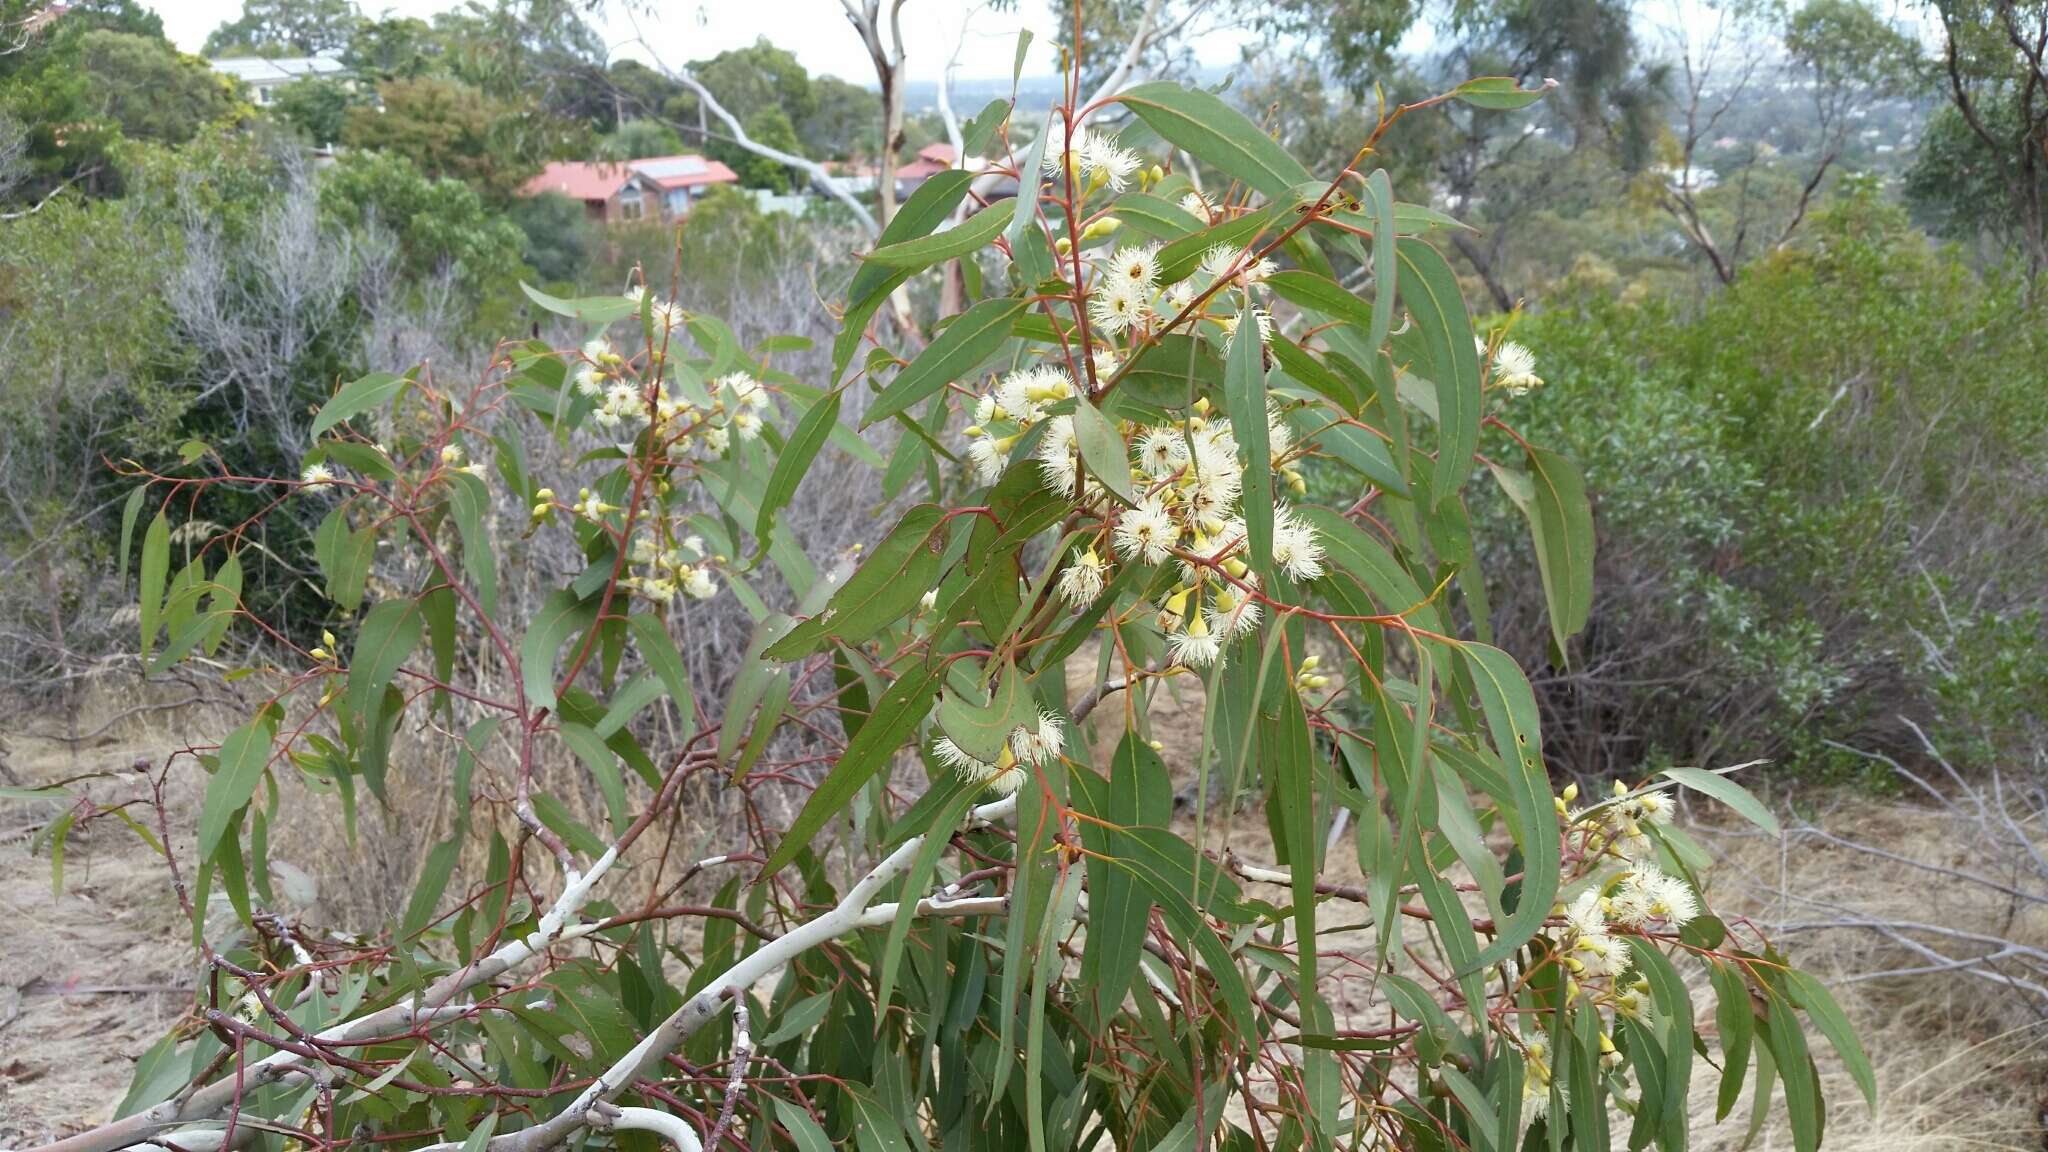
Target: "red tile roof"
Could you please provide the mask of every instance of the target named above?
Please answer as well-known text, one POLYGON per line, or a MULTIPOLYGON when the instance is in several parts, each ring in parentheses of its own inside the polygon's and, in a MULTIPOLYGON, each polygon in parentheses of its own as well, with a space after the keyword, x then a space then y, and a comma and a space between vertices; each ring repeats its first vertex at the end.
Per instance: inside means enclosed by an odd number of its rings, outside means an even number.
POLYGON ((529 180, 522 188, 522 194, 531 196, 554 192, 582 201, 605 201, 611 199, 635 174, 631 168, 622 164, 572 162, 550 162, 542 173, 529 180))
POLYGON ((919 150, 917 154, 920 160, 932 163, 942 169, 954 167, 956 160, 956 155, 951 145, 946 142, 936 142, 919 150))
POLYGON ((605 201, 611 199, 636 175, 663 191, 739 181, 736 173, 724 163, 697 155, 686 154, 642 159, 625 163, 553 162, 523 186, 522 193, 528 196, 554 192, 582 201, 605 201))
POLYGON ((713 184, 738 182, 737 174, 728 166, 718 161, 694 154, 648 158, 631 162, 631 168, 649 179, 664 191, 713 184))

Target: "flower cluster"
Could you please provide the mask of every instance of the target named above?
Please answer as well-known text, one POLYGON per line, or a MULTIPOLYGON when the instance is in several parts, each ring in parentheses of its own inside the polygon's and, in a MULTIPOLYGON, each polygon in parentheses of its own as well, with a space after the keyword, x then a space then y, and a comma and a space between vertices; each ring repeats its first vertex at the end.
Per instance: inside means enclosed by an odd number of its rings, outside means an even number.
MULTIPOLYGON (((1255 629, 1261 617, 1258 575, 1246 563, 1247 531, 1241 508, 1244 463, 1231 421, 1213 416, 1207 401, 1200 401, 1181 423, 1135 429, 1133 478, 1143 494, 1135 507, 1116 512, 1108 534, 1111 552, 1123 562, 1160 565, 1177 556, 1177 584, 1160 602, 1156 622, 1167 637, 1170 656, 1177 664, 1208 667, 1220 657, 1224 644, 1255 629)), ((1283 503, 1274 508, 1273 560, 1295 581, 1314 580, 1322 575, 1323 548, 1312 526, 1283 503)), ((1108 574, 1100 553, 1093 544, 1086 546, 1061 575, 1058 591, 1071 606, 1082 607, 1099 594, 1108 574)), ((1268 409, 1265 434, 1273 459, 1283 458, 1292 446, 1292 435, 1277 409, 1268 409)))
POLYGON ((709 456, 724 455, 734 437, 747 441, 759 437, 765 413, 771 411, 771 397, 766 387, 748 373, 738 370, 714 380, 709 408, 702 408, 674 394, 665 382, 657 381, 649 385, 628 377, 625 362, 606 338, 600 337, 585 345, 573 379, 578 392, 597 402, 591 418, 603 429, 635 432, 652 426, 681 441, 692 441, 709 456))
POLYGON ((970 785, 985 787, 1001 796, 1014 794, 1025 780, 1026 766, 1037 767, 1059 757, 1063 753, 1065 736, 1062 721, 1051 712, 1042 712, 1035 726, 1019 726, 1012 731, 994 762, 981 760, 962 749, 949 737, 942 736, 934 742, 933 752, 937 759, 970 785))
MULTIPOLYGON (((1096 261, 1087 312, 1092 335, 1112 339, 1129 335, 1142 336, 1161 324, 1170 324, 1187 312, 1190 319, 1213 323, 1227 336, 1234 334, 1241 314, 1209 310, 1208 304, 1219 300, 1221 288, 1243 288, 1263 281, 1277 270, 1272 261, 1231 245, 1216 245, 1206 253, 1197 273, 1163 285, 1159 245, 1124 246, 1096 261), (1201 313, 1190 313, 1198 298, 1205 300, 1201 313)), ((1270 313, 1262 307, 1250 307, 1263 342, 1270 342, 1273 327, 1270 313)))
POLYGON ((636 537, 630 551, 631 562, 645 570, 623 577, 621 584, 654 603, 668 604, 680 593, 698 600, 710 599, 718 593, 718 587, 710 564, 719 559, 707 555, 704 540, 693 534, 684 537, 673 546, 664 548, 648 537, 636 537))
MULTIPOLYGON (((1079 496, 1083 506, 1102 514, 1102 529, 1077 550, 1059 577, 1057 592, 1072 607, 1086 606, 1101 594, 1111 574, 1105 551, 1126 562, 1159 565, 1178 555, 1180 582, 1162 602, 1157 618, 1176 662, 1197 668, 1213 664, 1227 641, 1256 628, 1260 617, 1257 576, 1245 562, 1246 529, 1241 510, 1244 463, 1236 430, 1201 399, 1180 423, 1154 426, 1127 425, 1121 430, 1132 446, 1131 480, 1142 495, 1134 508, 1114 508, 1098 484, 1082 473, 1073 418, 1048 411, 1077 393, 1071 377, 1056 368, 1037 366, 1011 372, 977 401, 968 455, 980 483, 995 483, 1020 439, 1042 423, 1033 463, 1048 490, 1079 496)), ((1312 526, 1282 504, 1274 512, 1273 560, 1293 579, 1306 582, 1322 575, 1323 549, 1312 526)), ((1279 409, 1269 407, 1263 433, 1277 472, 1298 494, 1305 482, 1287 459, 1294 436, 1279 409)))
POLYGON ((1652 790, 1632 793, 1622 781, 1615 781, 1609 802, 1584 809, 1570 807, 1578 794, 1576 783, 1567 786, 1558 802, 1560 812, 1568 818, 1567 838, 1587 857, 1611 856, 1625 862, 1645 861, 1651 858, 1655 846, 1645 828, 1669 825, 1673 815, 1672 799, 1667 792, 1652 790))
MULTIPOLYGON (((1640 974, 1631 975, 1635 956, 1623 934, 1679 930, 1700 915, 1699 899, 1686 880, 1666 874, 1649 861, 1648 840, 1640 825, 1670 820, 1669 798, 1661 792, 1632 793, 1617 784, 1617 795, 1608 803, 1583 813, 1566 811, 1580 843, 1597 845, 1588 855, 1597 861, 1615 844, 1641 838, 1644 850, 1623 858, 1627 866, 1592 882, 1569 901, 1551 909, 1562 924, 1556 933, 1558 962, 1564 971, 1564 995, 1567 1005, 1586 997, 1596 1008, 1620 1017, 1642 1019, 1648 1010, 1649 981, 1640 974)), ((1551 1073, 1546 1039, 1526 1034, 1522 1039, 1529 1074, 1524 1086, 1526 1114, 1542 1117, 1550 1103, 1551 1073)), ((1611 1068, 1622 1062, 1604 1025, 1600 1041, 1603 1062, 1611 1068)), ((1560 808, 1576 798, 1576 786, 1566 787, 1560 808)))

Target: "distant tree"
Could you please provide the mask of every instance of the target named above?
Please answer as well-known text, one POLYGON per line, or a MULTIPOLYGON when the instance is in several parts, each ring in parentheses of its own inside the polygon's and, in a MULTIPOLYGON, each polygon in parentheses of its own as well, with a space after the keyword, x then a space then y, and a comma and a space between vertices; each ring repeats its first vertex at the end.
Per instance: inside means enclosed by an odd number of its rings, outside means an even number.
POLYGON ((523 233, 522 257, 545 283, 581 283, 588 268, 602 246, 601 227, 590 220, 582 203, 554 193, 515 199, 507 210, 508 217, 523 233))
POLYGON ((207 56, 259 55, 309 55, 339 52, 347 47, 362 17, 352 0, 245 0, 242 16, 219 26, 208 36, 203 50, 207 56))
POLYGON ((797 133, 806 154, 815 158, 849 159, 858 156, 872 156, 879 150, 881 103, 879 95, 870 89, 830 76, 822 76, 813 81, 816 111, 797 122, 797 133))
MULTIPOLYGON (((709 89, 718 102, 747 124, 765 108, 777 107, 791 124, 801 123, 818 111, 819 101, 807 71, 792 53, 761 38, 749 47, 727 50, 707 60, 691 62, 688 71, 709 89)), ((700 119, 699 102, 693 93, 683 92, 669 101, 666 111, 671 119, 693 124, 700 119)))
POLYGON ((1923 153, 1916 201, 1952 223, 1985 226, 2023 251, 2032 277, 2048 268, 2048 0, 1928 0, 1940 24, 1939 86, 1955 114, 1946 126, 1929 124, 1930 144, 1939 130, 1946 155, 1973 166, 1973 179, 1958 181, 1952 195, 1944 195, 1933 155, 1923 153), (2000 190, 1992 205, 1975 206, 1961 199, 1966 187, 1994 181, 2000 190), (1975 145, 1963 146, 1957 128, 1975 137, 1975 145))
POLYGON ((431 73, 438 65, 441 48, 431 26, 418 18, 387 16, 381 19, 361 21, 357 26, 341 56, 342 62, 360 76, 376 80, 410 79, 431 73))
POLYGON ((2029 205, 2048 202, 2048 166, 2035 167, 2028 186, 2014 184, 2015 157, 1992 148, 1984 138, 2011 140, 2024 136, 2020 100, 2010 92, 1982 97, 1973 102, 1976 126, 1954 105, 1936 108, 1926 121, 1913 163, 1904 176, 1903 192, 1917 219, 1935 234, 1960 241, 1984 241, 1997 248, 2028 253, 2029 205))
POLYGON ((230 113, 235 103, 224 81, 199 59, 183 55, 162 39, 95 28, 78 38, 78 65, 87 82, 87 99, 94 113, 116 122, 125 136, 174 144, 185 142, 207 124, 230 113))
POLYGON ((347 83, 326 77, 309 77, 281 87, 274 95, 271 110, 295 129, 309 142, 317 145, 339 143, 343 138, 350 108, 365 107, 367 102, 358 90, 347 83))
POLYGON ((681 86, 659 72, 636 60, 625 59, 613 62, 606 71, 605 86, 609 92, 612 112, 610 127, 615 130, 627 121, 659 115, 665 104, 683 90, 681 86))
POLYGON ((352 147, 383 150, 405 158, 430 178, 449 177, 472 184, 488 196, 507 197, 540 166, 506 141, 516 135, 516 112, 466 84, 424 76, 418 79, 389 81, 379 86, 382 109, 359 107, 349 111, 343 140, 352 147))
POLYGON ((517 225, 490 209, 475 189, 457 179, 430 175, 399 153, 352 152, 323 174, 319 187, 321 207, 337 220, 352 227, 379 226, 397 236, 406 267, 413 275, 430 276, 453 270, 464 284, 481 290, 512 274, 526 239, 517 225))
POLYGON ((532 115, 517 128, 524 149, 557 151, 570 132, 583 132, 611 121, 611 100, 603 82, 607 49, 603 36, 581 16, 585 6, 572 0, 496 0, 490 7, 476 1, 436 17, 433 28, 442 53, 442 70, 450 77, 475 87, 503 105, 530 108, 532 115))
MULTIPOLYGON (((780 194, 788 191, 792 184, 789 168, 769 158, 740 147, 727 139, 713 136, 706 148, 707 153, 732 167, 745 187, 763 189, 780 194)), ((787 152, 800 153, 802 145, 789 118, 778 105, 768 104, 757 110, 745 123, 747 134, 755 142, 787 152)))
POLYGON ((615 161, 623 161, 675 154, 682 151, 684 146, 679 134, 666 123, 644 119, 634 119, 625 122, 615 131, 601 139, 597 151, 600 158, 615 161))
POLYGON ((1666 171, 1648 174, 1656 200, 1722 283, 1732 283, 1749 254, 1785 247, 1797 233, 1848 141, 1849 130, 1873 101, 1907 88, 1916 68, 1917 46, 1861 0, 1808 0, 1776 26, 1777 10, 1730 7, 1711 38, 1702 43, 1678 33, 1682 78, 1681 127, 1668 144, 1666 171), (1754 85, 1771 39, 1780 40, 1813 103, 1812 132, 1797 166, 1774 164, 1759 139, 1745 142, 1740 154, 1711 166, 1720 187, 1708 189, 1701 153, 1731 110, 1754 95, 1754 85))
MULTIPOLYGON (((1441 59, 1407 76, 1395 71, 1389 88, 1414 94, 1443 91, 1463 75, 1506 75, 1529 87, 1557 80, 1563 99, 1547 99, 1524 115, 1448 105, 1442 115, 1408 119, 1389 132, 1384 152, 1412 165, 1426 165, 1452 211, 1482 228, 1477 232, 1455 231, 1446 238, 1477 274, 1496 309, 1512 309, 1523 291, 1506 270, 1507 255, 1524 228, 1567 198, 1583 195, 1582 178, 1595 171, 1614 171, 1648 150, 1639 143, 1653 132, 1663 83, 1661 69, 1644 59, 1626 0, 1496 0, 1453 5, 1441 30, 1452 44, 1441 59), (1600 165, 1579 162, 1587 154, 1601 156, 1600 165)), ((1367 73, 1342 77, 1354 94, 1382 79, 1367 73)))

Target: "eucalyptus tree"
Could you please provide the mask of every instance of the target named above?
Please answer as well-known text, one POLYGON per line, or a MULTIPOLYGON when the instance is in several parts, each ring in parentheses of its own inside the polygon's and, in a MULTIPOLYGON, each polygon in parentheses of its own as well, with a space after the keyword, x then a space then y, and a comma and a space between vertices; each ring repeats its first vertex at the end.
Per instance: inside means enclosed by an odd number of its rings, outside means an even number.
POLYGON ((1870 1097, 1871 1069, 1827 992, 1751 929, 1706 909, 1706 854, 1671 817, 1682 787, 1771 827, 1773 817, 1725 772, 1670 768, 1586 797, 1552 790, 1530 684, 1489 635, 1465 494, 1490 482, 1525 512, 1559 649, 1586 625, 1594 544, 1584 488, 1571 462, 1517 434, 1516 399, 1541 382, 1526 349, 1477 336, 1439 243, 1449 220, 1396 194, 1374 157, 1394 122, 1456 104, 1508 112, 1542 95, 1492 77, 1389 110, 1342 167, 1314 174, 1216 94, 1158 81, 1118 92, 1133 127, 1093 127, 1077 70, 1053 122, 1012 170, 1020 190, 939 231, 975 186, 970 172, 938 173, 908 198, 861 261, 825 364, 799 378, 786 337, 743 344, 724 321, 673 304, 674 278, 643 277, 622 297, 530 297, 585 342, 510 341, 481 379, 379 373, 344 384, 320 409, 300 474, 238 477, 198 445, 181 471, 133 473, 122 554, 139 532, 139 656, 152 671, 223 654, 230 632, 262 632, 259 654, 226 674, 255 700, 238 728, 128 775, 129 804, 79 798, 51 835, 115 814, 161 850, 206 977, 110 1122, 48 1151, 231 1147, 246 1139, 502 1152, 562 1146, 866 1148, 1685 1147, 1692 1082, 1715 1063, 1720 1113, 1782 1090, 1799 1150, 1819 1145, 1824 1113, 1807 1029, 1827 1037, 1870 1097), (282 805, 316 804, 352 829, 366 807, 421 802, 394 782, 431 764, 441 829, 382 935, 338 938, 281 914, 272 866, 282 805), (266 513, 193 544, 178 528, 226 485, 325 510, 304 568, 332 605, 318 637, 262 626, 239 599, 266 513), (785 519, 829 452, 883 472, 872 546, 829 559, 807 554, 785 519), (901 355, 870 322, 897 286, 951 260, 970 260, 969 306, 901 355), (705 699, 679 657, 705 600, 744 604, 756 629, 728 693, 705 699), (524 543, 545 537, 577 548, 585 567, 528 595, 524 543), (195 828, 163 801, 172 776, 204 786, 195 828), (1367 296, 1331 279, 1333 253, 1376 270, 1367 296), (1137 149, 1161 144, 1206 169, 1204 186, 1137 149), (1712 991, 1714 1049, 1688 976, 1712 991))

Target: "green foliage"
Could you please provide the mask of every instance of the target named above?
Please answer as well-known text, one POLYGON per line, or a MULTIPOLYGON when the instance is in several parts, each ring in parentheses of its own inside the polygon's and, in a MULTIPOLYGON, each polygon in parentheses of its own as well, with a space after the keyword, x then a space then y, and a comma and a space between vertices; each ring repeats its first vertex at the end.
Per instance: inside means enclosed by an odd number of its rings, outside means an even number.
POLYGON ((273 95, 272 110, 292 126, 307 142, 317 145, 330 145, 343 140, 351 109, 367 106, 368 99, 353 83, 322 77, 310 77, 283 86, 273 95))
MULTIPOLYGON (((1729 1036, 1752 1035, 1756 1101, 1782 1081, 1798 1152, 1818 1145, 1822 1101, 1804 1030, 1826 1036, 1869 1089, 1867 1066, 1832 999, 1762 941, 1701 914, 1700 851, 1668 822, 1676 786, 1770 817, 1725 775, 1651 776, 1584 810, 1550 790, 1551 737, 1526 674, 1492 636, 1473 513, 1478 448, 1525 511, 1556 643, 1578 644, 1593 593, 1589 500, 1568 458, 1507 430, 1531 369, 1475 331, 1426 209, 1396 203, 1389 174, 1323 180, 1215 94, 1151 83, 1125 94, 1146 129, 1199 163, 1218 198, 1175 209, 1185 183, 1098 139, 1046 153, 1063 177, 944 229, 966 177, 921 189, 863 259, 828 389, 778 367, 800 341, 742 339, 722 319, 649 293, 527 300, 578 328, 567 347, 515 342, 474 382, 373 372, 326 396, 302 470, 256 481, 196 452, 179 475, 143 474, 140 645, 170 665, 248 604, 228 544, 173 556, 189 502, 251 487, 276 500, 237 535, 311 504, 323 513, 309 543, 276 534, 332 625, 316 645, 279 640, 255 715, 206 751, 193 932, 220 953, 218 999, 250 1004, 238 1056, 206 1029, 148 1060, 130 1100, 163 1127, 232 1111, 250 1126, 303 1122, 476 1152, 665 1130, 675 1144, 1062 1149, 1216 1146, 1610 1147, 1609 1105, 1634 1115, 1633 1146, 1685 1147, 1696 1012, 1680 966, 1709 970, 1729 1036), (244 929, 259 923, 269 827, 287 786, 316 779, 352 825, 357 781, 378 804, 400 803, 389 769, 412 740, 460 742, 446 799, 458 816, 429 849, 384 941, 326 946, 316 965, 260 931, 221 933, 204 913, 216 885, 244 929), (881 464, 861 429, 924 474, 919 499, 874 509, 869 546, 819 569, 786 522, 833 452, 881 464), (882 295, 967 260, 972 299, 925 342, 864 330, 882 295), (728 589, 752 633, 720 699, 691 684, 677 644, 728 589), (678 808, 724 791, 748 816, 683 853, 678 808), (1365 891, 1320 882, 1337 812, 1355 824, 1365 891), (284 1043, 252 1065, 284 1010, 352 1055, 284 1043), (1170 244, 1150 246, 1077 224, 1126 207, 1170 244), (294 1090, 282 1071, 327 1064, 350 1091, 294 1090), (1340 287, 1332 258, 1375 263, 1367 296, 1340 287), (1287 1085, 1249 1112, 1232 1101, 1267 1074, 1287 1085), (557 577, 525 561, 540 546, 579 558, 557 577), (1173 692, 1200 682, 1208 715, 1172 708, 1173 692), (1266 831, 1228 826, 1239 806, 1264 806, 1266 831), (674 1075, 668 1055, 724 1076, 674 1075), (1199 801, 1176 815, 1177 773, 1199 801), (706 872, 697 899, 665 900, 706 872), (1481 440, 1496 425, 1523 453, 1481 440)), ((788 235, 732 193, 708 197, 672 237, 683 269, 706 244, 732 268, 788 235)), ((328 177, 336 211, 368 215, 383 184, 414 187, 411 216, 435 215, 446 186, 385 155, 328 177)), ((1493 82, 1466 91, 1479 104, 1521 104, 1525 90, 1493 82)))
POLYGON ((209 34, 203 50, 207 56, 304 56, 339 51, 349 44, 361 18, 352 0, 244 0, 242 15, 217 27, 209 34))
MULTIPOLYGON (((1584 682, 1554 706, 1589 719, 1585 762, 1602 764, 1591 733, 1620 715, 1657 755, 1695 764, 1734 754, 1784 756, 1802 770, 1863 772, 1867 764, 1826 742, 1913 756, 1919 743, 1896 717, 1919 721, 1951 757, 1991 762, 2030 745, 2030 720, 2048 697, 2038 583, 2024 575, 2045 561, 2037 525, 2048 507, 2039 479, 2048 424, 2019 382, 2044 355, 2042 314, 2016 277, 1975 271, 1909 232, 1896 210, 1867 192, 1822 215, 1813 248, 1774 256, 1696 313, 1670 305, 1617 303, 1596 292, 1519 324, 1514 333, 1537 351, 1547 381, 1518 427, 1566 447, 1596 494, 1602 554, 1627 557, 1628 577, 1603 566, 1600 645, 1573 656, 1584 667, 1657 638, 1668 654, 1626 674, 1644 686, 1683 674, 1684 693, 1584 682)), ((1494 605, 1510 617, 1530 612, 1528 599, 1503 596, 1494 605)))
POLYGON ((577 283, 601 250, 602 226, 590 219, 583 203, 551 193, 518 198, 508 207, 507 217, 523 233, 522 259, 545 284, 577 283))
POLYGON ((348 225, 359 227, 373 222, 397 234, 407 266, 415 276, 426 277, 452 270, 470 292, 479 294, 508 288, 526 241, 518 225, 489 211, 476 189, 456 179, 427 175, 401 154, 386 152, 353 152, 341 158, 320 180, 321 207, 348 225))
POLYGON ((234 103, 224 82, 200 60, 181 55, 160 40, 96 28, 78 38, 78 63, 102 113, 116 123, 125 136, 176 144, 190 139, 204 126, 228 114, 234 103))
POLYGON ((623 161, 676 154, 684 149, 681 138, 667 125, 652 120, 637 119, 625 121, 600 144, 600 154, 609 160, 623 161))
POLYGON ((538 162, 520 155, 512 144, 505 124, 517 113, 476 88, 451 80, 427 77, 384 82, 378 89, 380 107, 361 107, 350 110, 343 138, 346 143, 409 161, 429 178, 460 180, 493 197, 506 197, 539 168, 538 162))

